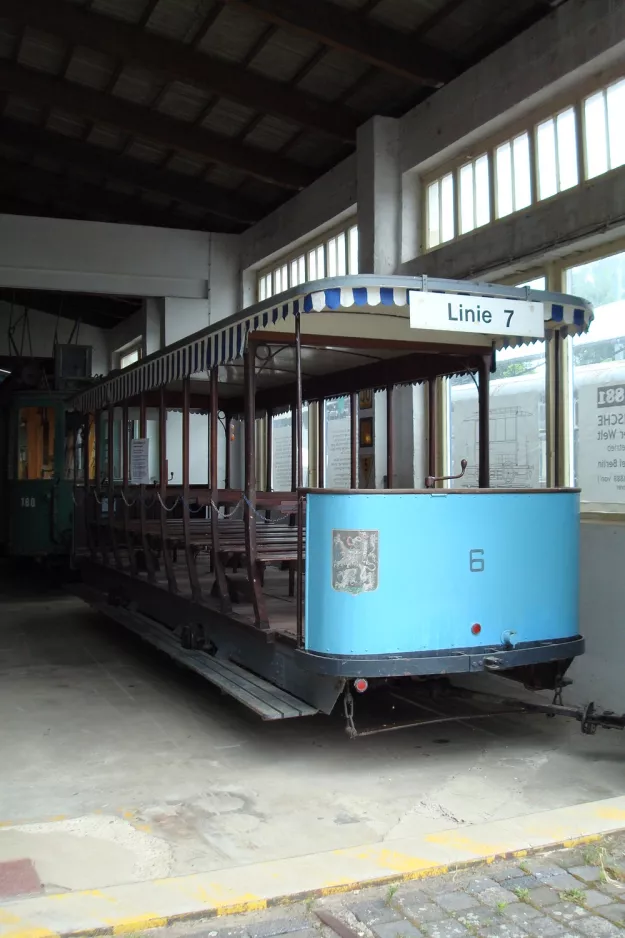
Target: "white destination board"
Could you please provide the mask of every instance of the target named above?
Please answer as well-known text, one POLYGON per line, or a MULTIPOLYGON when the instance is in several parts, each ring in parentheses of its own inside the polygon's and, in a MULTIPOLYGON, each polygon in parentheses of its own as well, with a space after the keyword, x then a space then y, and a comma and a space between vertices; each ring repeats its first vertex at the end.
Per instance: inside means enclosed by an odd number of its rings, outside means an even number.
POLYGON ((461 335, 467 333, 522 336, 536 338, 544 338, 544 303, 470 295, 433 293, 417 291, 409 291, 410 323, 412 328, 440 331, 450 331, 461 335))
POLYGON ((149 471, 149 438, 143 439, 135 439, 131 440, 130 456, 130 480, 132 484, 149 484, 150 480, 149 471))

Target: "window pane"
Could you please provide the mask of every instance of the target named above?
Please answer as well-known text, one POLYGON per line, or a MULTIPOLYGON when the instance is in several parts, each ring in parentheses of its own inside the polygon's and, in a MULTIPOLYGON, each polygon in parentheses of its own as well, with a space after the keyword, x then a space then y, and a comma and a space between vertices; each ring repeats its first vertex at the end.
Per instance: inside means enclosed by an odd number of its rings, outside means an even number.
POLYGON ((324 245, 319 245, 316 250, 317 279, 323 279, 325 276, 325 258, 324 245))
POLYGON ((297 260, 295 260, 290 263, 290 286, 292 287, 298 285, 298 267, 297 260))
POLYGON ((358 226, 354 226, 348 230, 348 238, 349 268, 349 274, 358 274, 358 226))
POLYGON ((273 273, 274 290, 273 291, 274 294, 280 293, 282 289, 282 278, 281 269, 277 268, 273 273))
POLYGON ((454 214, 454 179, 453 174, 449 173, 441 180, 441 240, 444 242, 451 240, 455 235, 454 214))
POLYGON ((485 154, 476 160, 474 169, 475 175, 475 223, 477 227, 488 224, 490 220, 490 196, 489 163, 488 156, 485 154))
POLYGON ((120 356, 120 368, 123 369, 133 364, 139 360, 140 356, 140 352, 138 348, 136 348, 120 356))
POLYGON ((496 187, 497 199, 497 217, 501 218, 513 212, 514 208, 512 182, 512 148, 510 143, 507 142, 496 148, 495 155, 496 187))
POLYGON ((617 510, 625 510, 625 442, 621 435, 625 420, 625 254, 621 253, 570 269, 567 273, 567 291, 588 299, 595 305, 595 319, 587 335, 574 337, 573 344, 575 414, 574 427, 575 484, 582 489, 582 502, 613 506, 617 510))
POLYGON ((338 235, 336 240, 337 244, 337 274, 340 276, 346 275, 347 271, 346 242, 345 232, 338 235))
POLYGON ((333 400, 329 400, 324 403, 325 437, 325 484, 327 488, 349 488, 351 481, 351 444, 350 397, 344 397, 333 400))
POLYGON ((306 267, 304 254, 298 258, 298 283, 302 284, 306 282, 306 267))
POLYGON ((332 238, 327 243, 328 276, 333 277, 337 275, 337 247, 336 238, 332 238))
POLYGON ((313 250, 308 253, 308 277, 309 281, 312 281, 318 279, 317 268, 317 257, 316 250, 313 250))
POLYGON ((600 91, 587 99, 584 104, 586 160, 587 164, 587 177, 591 178, 608 171, 608 158, 606 134, 606 112, 604 91, 600 91))
POLYGON ((558 149, 559 191, 563 191, 576 185, 578 181, 577 145, 575 119, 575 113, 572 107, 558 115, 556 120, 558 149))
POLYGON ((625 164, 625 79, 610 86, 607 90, 607 111, 609 134, 609 156, 610 168, 615 168, 625 164))
POLYGON ((556 158, 555 125, 553 117, 537 126, 537 162, 539 198, 543 199, 555 195, 558 190, 557 181, 556 158))
POLYGON ((282 285, 281 289, 284 291, 288 289, 288 267, 285 263, 281 269, 282 280, 281 281, 282 285))
POLYGON ((440 227, 440 207, 439 194, 440 184, 438 180, 427 187, 427 247, 434 247, 441 243, 440 227))
POLYGON ((530 205, 531 201, 530 143, 528 133, 524 133, 515 138, 512 145, 513 150, 514 202, 514 210, 517 211, 530 205))
POLYGON ((267 290, 265 277, 260 277, 259 282, 259 300, 262 301, 266 298, 267 294, 267 290))
POLYGON ((50 479, 54 474, 55 407, 33 407, 20 408, 19 415, 18 438, 18 479, 23 480, 50 479))
POLYGON ((460 194, 460 233, 463 234, 472 230, 475 226, 474 213, 475 213, 474 198, 474 167, 472 163, 462 167, 459 174, 460 194))

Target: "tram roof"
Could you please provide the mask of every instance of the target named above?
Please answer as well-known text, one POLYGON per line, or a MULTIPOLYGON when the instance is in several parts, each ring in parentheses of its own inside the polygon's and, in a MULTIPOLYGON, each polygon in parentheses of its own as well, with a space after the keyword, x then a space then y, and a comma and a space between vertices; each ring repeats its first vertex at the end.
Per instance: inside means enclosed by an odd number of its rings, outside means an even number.
MULTIPOLYGON (((178 387, 183 379, 191 376, 204 395, 208 392, 202 380, 213 367, 220 367, 220 396, 225 383, 225 397, 236 397, 241 394, 243 354, 251 338, 268 347, 278 346, 256 381, 260 390, 294 382, 293 372, 279 356, 291 355, 296 317, 301 314, 302 345, 306 351, 312 376, 319 376, 354 368, 354 348, 359 349, 360 366, 394 358, 406 360, 408 353, 437 353, 440 374, 473 371, 476 356, 486 351, 536 342, 536 335, 484 334, 473 331, 449 331, 411 326, 409 310, 411 292, 521 301, 543 305, 545 339, 557 331, 575 335, 586 332, 594 316, 591 304, 581 298, 560 293, 484 283, 421 277, 361 275, 328 278, 296 287, 247 308, 149 356, 122 371, 116 371, 75 397, 75 406, 84 411, 95 410, 165 386, 178 387)), ((398 375, 395 383, 413 383, 416 378, 398 375)))

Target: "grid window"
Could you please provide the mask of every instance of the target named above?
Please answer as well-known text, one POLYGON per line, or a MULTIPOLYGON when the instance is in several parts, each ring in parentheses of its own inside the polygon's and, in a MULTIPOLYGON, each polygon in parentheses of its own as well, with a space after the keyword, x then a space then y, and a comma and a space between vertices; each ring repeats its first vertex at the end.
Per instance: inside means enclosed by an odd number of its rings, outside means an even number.
POLYGON ((474 161, 461 167, 459 175, 460 195, 460 233, 464 234, 476 228, 487 224, 490 220, 489 162, 488 156, 484 154, 474 161))
POLYGON ((592 178, 625 164, 625 129, 623 123, 623 116, 625 105, 625 80, 621 80, 590 96, 584 101, 584 129, 587 178, 592 178))
POLYGON ((454 177, 451 172, 427 186, 427 248, 435 247, 454 238, 455 234, 454 205, 454 177))
POLYGON ((496 197, 496 217, 500 218, 527 207, 531 204, 531 188, 530 145, 529 134, 525 132, 497 147, 495 151, 496 197))
POLYGON ((543 200, 577 185, 579 181, 578 172, 577 143, 574 108, 571 107, 540 123, 536 129, 537 170, 538 178, 538 197, 543 200))
POLYGON ((298 256, 292 258, 269 271, 262 271, 257 278, 258 300, 262 301, 288 289, 329 276, 341 276, 358 273, 358 225, 352 225, 347 229, 338 232, 323 243, 317 244, 298 256))

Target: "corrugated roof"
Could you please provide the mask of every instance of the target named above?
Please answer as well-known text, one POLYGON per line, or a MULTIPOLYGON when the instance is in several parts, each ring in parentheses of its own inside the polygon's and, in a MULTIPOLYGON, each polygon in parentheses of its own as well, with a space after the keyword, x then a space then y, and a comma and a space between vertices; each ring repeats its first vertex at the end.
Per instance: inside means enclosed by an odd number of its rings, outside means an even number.
MULTIPOLYGON (((0 62, 6 73, 0 88, 7 156, 37 171, 63 172, 84 162, 89 177, 107 181, 110 191, 132 195, 133 220, 144 204, 151 222, 167 225, 172 212, 209 229, 240 230, 290 196, 294 187, 324 171, 353 147, 357 125, 375 113, 399 115, 432 91, 431 85, 396 70, 407 36, 416 62, 429 58, 423 44, 437 51, 431 62, 462 69, 498 43, 549 11, 543 0, 315 0, 349 20, 337 46, 330 17, 313 17, 303 32, 297 17, 312 6, 295 0, 101 0, 5 0, 0 27, 0 62), (197 203, 179 188, 193 179, 216 186, 214 208, 207 203, 207 189, 197 203), (381 62, 375 38, 384 29, 398 56, 381 62), (32 141, 20 124, 43 128, 34 162, 32 141), (133 164, 150 166, 149 184, 141 185, 141 172, 130 171, 133 164), (360 47, 350 46, 350 35, 368 30, 360 47), (59 79, 44 86, 31 80, 33 73, 59 79), (367 35, 377 59, 375 65, 367 52, 367 35), (71 139, 71 150, 62 142, 71 139)), ((107 203, 89 199, 83 206, 84 218, 107 215, 107 203)), ((52 213, 57 195, 52 185, 45 210, 52 213)))

